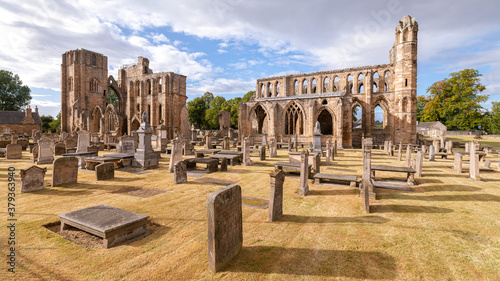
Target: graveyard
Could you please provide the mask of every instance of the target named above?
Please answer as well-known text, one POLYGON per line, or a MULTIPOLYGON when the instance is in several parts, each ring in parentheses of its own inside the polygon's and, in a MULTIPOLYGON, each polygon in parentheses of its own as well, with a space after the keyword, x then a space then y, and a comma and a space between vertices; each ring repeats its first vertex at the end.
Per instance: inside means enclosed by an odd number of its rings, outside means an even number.
MULTIPOLYGON (((43 187, 16 193, 17 239, 18 278, 24 280, 191 280, 195 279, 240 280, 291 279, 323 280, 328 279, 440 279, 444 276, 460 280, 492 280, 498 276, 500 238, 500 188, 499 154, 500 139, 480 139, 477 144, 489 147, 484 160, 478 161, 479 174, 473 180, 469 175, 469 153, 463 145, 473 141, 472 137, 450 138, 458 145, 443 158, 432 155, 435 161, 429 161, 435 147, 422 154, 422 146, 411 148, 409 154, 405 143, 398 152, 400 144, 348 149, 328 150, 325 154, 308 151, 309 147, 293 144, 297 149, 275 148, 276 140, 272 139, 269 146, 242 140, 242 163, 225 161, 228 156, 213 166, 202 161, 171 167, 188 159, 208 159, 213 149, 197 142, 192 155, 180 155, 180 140, 174 140, 158 158, 156 167, 144 169, 135 165, 116 166, 113 161, 83 168, 79 157, 55 155, 47 164, 43 158, 32 172, 43 176, 43 187), (105 216, 95 223, 91 217, 75 219, 68 213, 100 205, 126 210, 129 219, 141 224, 124 232, 123 240, 106 240, 91 230, 85 231, 78 227, 61 226, 61 222, 77 225, 87 220, 98 225, 109 224, 105 216), (209 198, 216 201, 215 194, 236 185, 237 208, 241 208, 241 217, 232 209, 226 217, 218 217, 219 223, 232 228, 234 223, 240 225, 242 240, 226 236, 211 241, 211 216, 219 207, 210 207, 209 198), (415 185, 407 185, 407 173, 377 170, 375 177, 364 177, 363 156, 366 152, 370 155, 371 167, 383 166, 407 168, 406 161, 415 167, 419 153, 423 157, 420 172, 413 170, 415 185), (222 264, 215 264, 210 258, 214 241, 235 245, 236 252, 222 264), (338 179, 357 177, 355 184, 322 182, 313 178, 311 173, 333 175, 338 179), (379 188, 375 179, 399 180, 404 189, 379 188), (273 205, 281 199, 270 195, 281 193, 278 181, 282 183, 282 212, 273 205), (456 154, 463 155, 460 174, 454 167, 456 154), (303 170, 311 170, 310 177, 300 175, 303 170), (490 170, 484 171, 486 160, 490 160, 490 170), (361 182, 365 184, 370 192, 364 192, 361 182), (67 162, 61 171, 58 163, 67 162), (369 213, 364 207, 368 197, 369 213)), ((16 177, 25 169, 33 166, 33 153, 22 149, 20 159, 1 158, 0 165, 2 181, 6 181, 8 167, 16 167, 16 177)), ((122 142, 115 148, 97 150, 90 159, 114 159, 128 147, 122 142)), ((227 151, 218 155, 237 154, 236 148, 223 143, 227 151)), ((145 144, 141 157, 150 153, 152 148, 145 144)), ((2 200, 6 200, 8 191, 5 187, 0 194, 2 200)), ((7 232, 2 230, 0 238, 7 241, 7 232)), ((429 145, 433 140, 428 138, 423 141, 429 145)), ((136 154, 141 152, 140 142, 136 154)))

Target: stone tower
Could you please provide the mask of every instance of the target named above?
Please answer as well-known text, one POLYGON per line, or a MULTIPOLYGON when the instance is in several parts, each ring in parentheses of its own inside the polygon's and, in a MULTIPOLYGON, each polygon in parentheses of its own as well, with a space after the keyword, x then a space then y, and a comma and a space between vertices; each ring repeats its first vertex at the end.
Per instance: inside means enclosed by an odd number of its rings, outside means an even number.
POLYGON ((405 15, 396 27, 395 34, 395 42, 393 47, 390 52, 390 63, 394 65, 394 80, 393 78, 395 101, 395 130, 396 142, 402 141, 412 143, 416 143, 416 137, 417 79, 417 44, 418 24, 415 19, 405 15))
POLYGON ((97 106, 104 108, 106 107, 106 97, 108 70, 107 57, 98 53, 83 49, 78 49, 66 52, 62 55, 61 74, 61 127, 62 131, 71 132, 79 130, 88 130, 91 126, 92 114, 91 110, 97 106))

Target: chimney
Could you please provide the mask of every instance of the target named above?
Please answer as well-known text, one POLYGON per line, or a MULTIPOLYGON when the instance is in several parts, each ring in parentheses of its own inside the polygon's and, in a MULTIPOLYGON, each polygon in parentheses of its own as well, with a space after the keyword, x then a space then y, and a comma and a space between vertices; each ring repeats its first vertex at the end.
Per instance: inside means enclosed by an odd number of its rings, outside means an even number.
POLYGON ((38 111, 38 107, 36 105, 35 107, 35 111, 36 115, 39 115, 38 111))
POLYGON ((28 105, 26 108, 25 112, 25 116, 27 117, 31 117, 32 115, 32 110, 30 106, 28 105))

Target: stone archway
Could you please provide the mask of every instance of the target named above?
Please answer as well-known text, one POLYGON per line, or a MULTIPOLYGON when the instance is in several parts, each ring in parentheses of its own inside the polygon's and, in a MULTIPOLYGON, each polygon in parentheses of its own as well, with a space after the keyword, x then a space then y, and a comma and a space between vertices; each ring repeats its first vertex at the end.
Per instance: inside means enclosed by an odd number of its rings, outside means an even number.
POLYGON ((333 135, 334 129, 334 119, 332 115, 328 110, 324 108, 320 113, 317 118, 317 120, 320 124, 320 131, 322 135, 333 135))

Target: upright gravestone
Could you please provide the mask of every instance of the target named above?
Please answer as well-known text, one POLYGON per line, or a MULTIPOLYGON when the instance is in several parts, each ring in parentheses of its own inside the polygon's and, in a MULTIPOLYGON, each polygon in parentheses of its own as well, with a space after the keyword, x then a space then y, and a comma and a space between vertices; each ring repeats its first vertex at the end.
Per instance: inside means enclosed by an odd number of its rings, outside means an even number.
POLYGON ((429 148, 429 159, 427 160, 431 161, 435 161, 435 146, 433 145, 432 144, 429 148))
POLYGON ((243 161, 242 165, 245 166, 249 166, 251 165, 250 154, 250 146, 248 137, 245 137, 243 140, 242 146, 243 156, 243 161))
POLYGON ((53 161, 53 165, 52 184, 53 187, 58 186, 65 184, 77 183, 78 173, 78 157, 62 157, 53 161))
POLYGON ((22 146, 23 145, 15 143, 17 144, 8 144, 6 147, 6 151, 5 155, 6 159, 22 159, 22 146))
POLYGON ((458 172, 458 173, 462 173, 462 171, 463 155, 460 153, 455 153, 454 156, 454 170, 458 172))
POLYGON ((222 149, 225 150, 230 150, 230 138, 228 136, 224 136, 223 138, 222 149))
POLYGON ((270 186, 271 188, 270 193, 270 197, 268 215, 268 222, 273 222, 277 220, 282 216, 283 212, 283 187, 285 178, 285 174, 282 170, 276 169, 271 173, 270 178, 270 186))
POLYGON ((422 145, 422 147, 421 148, 424 155, 424 160, 425 158, 426 153, 427 155, 427 146, 426 145, 422 145))
POLYGON ((118 138, 119 141, 118 148, 119 153, 123 154, 134 155, 136 151, 135 146, 136 138, 133 136, 126 136, 126 135, 118 138))
POLYGON ((314 128, 313 137, 314 142, 312 151, 315 152, 320 152, 322 153, 321 134, 320 124, 319 121, 317 121, 314 128))
POLYGON ((289 153, 292 149, 292 142, 291 138, 288 138, 288 151, 289 153))
POLYGON ((298 133, 296 133, 295 136, 294 140, 294 144, 293 145, 296 152, 298 151, 298 133))
POLYGON ((277 143, 276 138, 272 138, 270 139, 269 152, 269 157, 272 158, 277 157, 277 143))
POLYGON ((180 184, 186 182, 187 182, 187 166, 185 162, 181 160, 175 163, 173 171, 174 175, 174 183, 176 184, 180 184))
POLYGON ((326 143, 326 165, 330 165, 331 161, 330 158, 331 160, 331 142, 329 138, 326 143))
POLYGON ((260 161, 262 161, 266 160, 266 148, 263 144, 260 148, 260 161))
POLYGON ((402 161, 402 149, 403 143, 404 142, 400 141, 398 149, 398 161, 402 161))
POLYGON ((53 163, 54 159, 52 149, 51 140, 45 139, 43 138, 39 140, 38 145, 38 157, 37 164, 49 164, 53 163))
POLYGON ((422 151, 418 151, 417 153, 416 164, 416 174, 419 178, 420 177, 422 176, 423 160, 423 153, 422 151))
POLYGON ((153 131, 148 121, 148 114, 145 110, 142 117, 143 124, 142 122, 137 132, 139 139, 139 144, 136 152, 134 155, 134 165, 145 169, 157 168, 159 163, 158 154, 154 151, 152 147, 152 143, 151 139, 153 131))
POLYGON ((38 145, 34 145, 32 151, 31 150, 33 157, 33 163, 37 163, 38 159, 38 149, 39 149, 38 145))
POLYGON ((372 138, 363 138, 363 170, 361 186, 361 194, 364 198, 364 205, 366 213, 370 213, 370 207, 369 202, 371 195, 374 199, 375 195, 374 188, 371 176, 371 151, 373 143, 372 138))
POLYGON ((191 130, 191 141, 197 141, 197 132, 195 128, 194 129, 194 125, 192 125, 191 130))
POLYGON ((309 156, 309 152, 310 151, 306 150, 301 153, 300 179, 300 184, 299 195, 303 196, 307 196, 309 192, 308 180, 309 176, 309 167, 308 162, 309 156))
POLYGON ((242 247, 243 240, 242 219, 242 208, 241 187, 238 185, 231 185, 210 194, 207 200, 208 226, 208 251, 209 269, 214 272, 219 271, 238 254, 242 247))
POLYGON ((41 168, 36 166, 32 166, 26 169, 20 169, 20 176, 21 192, 29 192, 38 190, 42 190, 44 187, 44 177, 47 170, 47 167, 41 168))
POLYGON ((445 146, 446 138, 444 134, 440 136, 440 148, 444 148, 445 146))
POLYGON ((335 139, 333 150, 332 159, 333 160, 334 158, 333 157, 337 157, 338 155, 337 151, 338 149, 337 144, 338 146, 337 141, 337 139, 335 139))
POLYGON ((263 132, 262 141, 262 146, 266 146, 268 145, 267 134, 266 132, 263 132))
POLYGON ((212 143, 211 145, 212 139, 212 137, 210 131, 205 131, 205 149, 212 149, 212 143))
POLYGON ((77 145, 77 141, 75 137, 71 136, 67 136, 64 140, 65 147, 68 148, 75 148, 77 145))
POLYGON ((465 152, 468 153, 469 151, 469 147, 470 143, 465 143, 465 152))
POLYGON ((103 163, 95 166, 95 170, 96 180, 104 180, 113 179, 114 177, 114 163, 110 162, 106 163, 103 163))
POLYGON ((64 143, 56 143, 54 146, 54 153, 57 157, 57 155, 62 155, 66 153, 66 147, 64 143))
POLYGON ((86 131, 78 131, 78 139, 77 148, 76 152, 79 153, 84 152, 88 152, 88 148, 90 145, 90 132, 86 131))
POLYGON ((174 172, 174 166, 176 162, 182 161, 182 142, 180 139, 176 138, 177 139, 172 140, 172 146, 170 158, 169 167, 169 172, 172 173, 174 172))
POLYGON ((484 163, 484 167, 488 169, 491 169, 491 161, 490 159, 486 159, 484 163))
POLYGON ((476 147, 476 143, 474 142, 470 142, 470 147, 469 145, 470 153, 469 151, 470 157, 469 163, 470 161, 469 170, 469 177, 472 179, 476 180, 480 180, 479 171, 479 155, 477 154, 476 147))
POLYGON ((194 155, 194 147, 190 140, 186 139, 183 140, 184 148, 184 156, 193 155, 194 155))
POLYGON ((220 171, 227 171, 228 162, 227 158, 223 157, 225 158, 223 158, 219 161, 221 161, 220 167, 220 171))
POLYGON ((410 167, 411 163, 411 144, 408 144, 407 146, 406 153, 406 157, 405 161, 406 167, 410 167))

